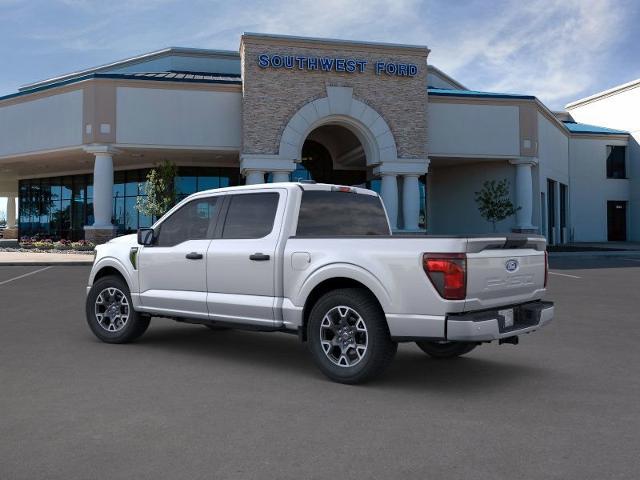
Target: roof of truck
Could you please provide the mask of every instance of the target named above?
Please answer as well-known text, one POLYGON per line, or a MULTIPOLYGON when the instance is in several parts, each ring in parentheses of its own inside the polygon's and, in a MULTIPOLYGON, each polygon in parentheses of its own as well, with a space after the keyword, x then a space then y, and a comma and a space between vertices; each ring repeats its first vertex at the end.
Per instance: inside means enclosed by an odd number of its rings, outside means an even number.
POLYGON ((249 191, 256 190, 261 190, 280 189, 285 188, 289 190, 296 189, 300 189, 304 191, 318 190, 329 191, 336 188, 347 188, 356 193, 372 195, 378 195, 375 191, 359 187, 320 183, 304 182, 292 182, 270 183, 226 187, 201 191, 194 194, 187 198, 203 196, 214 193, 220 194, 220 193, 249 191))

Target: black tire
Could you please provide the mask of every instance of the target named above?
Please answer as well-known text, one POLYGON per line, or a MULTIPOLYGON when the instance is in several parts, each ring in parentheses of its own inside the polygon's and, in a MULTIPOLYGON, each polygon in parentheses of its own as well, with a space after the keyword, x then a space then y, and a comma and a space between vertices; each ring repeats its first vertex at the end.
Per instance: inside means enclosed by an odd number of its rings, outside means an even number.
MULTIPOLYGON (((120 276, 105 276, 94 283, 87 297, 86 304, 86 318, 88 324, 95 336, 104 342, 117 344, 130 342, 138 338, 147 330, 150 320, 149 316, 140 314, 133 309, 131 298, 130 291, 125 281, 120 276), (117 331, 110 331, 101 325, 96 314, 96 302, 99 295, 108 289, 114 289, 120 292, 126 297, 126 301, 128 317, 121 328, 116 325, 117 331)), ((125 309, 125 306, 120 305, 119 309, 122 313, 125 309)), ((103 324, 108 323, 104 319, 103 324)), ((116 294, 121 298, 120 293, 116 294)), ((109 322, 109 324, 114 324, 114 322, 109 322)))
POLYGON ((474 349, 477 345, 477 343, 471 342, 435 342, 419 341, 421 342, 416 342, 417 346, 427 354, 433 358, 439 359, 454 358, 468 353, 474 349))
POLYGON ((203 324, 205 327, 212 331, 221 331, 230 330, 230 327, 223 326, 219 325, 209 324, 203 324))
MULTIPOLYGON (((307 326, 308 347, 317 366, 327 377, 336 382, 347 384, 358 384, 374 378, 380 375, 393 359, 397 350, 397 343, 391 340, 384 313, 375 299, 370 293, 362 289, 354 288, 349 288, 331 291, 321 297, 315 304, 311 310, 307 326), (348 354, 336 353, 335 356, 346 356, 355 356, 358 360, 352 365, 341 366, 330 359, 329 355, 334 354, 332 349, 329 354, 325 352, 322 345, 323 335, 328 332, 332 333, 326 326, 321 333, 321 327, 325 316, 337 311, 337 307, 346 307, 356 314, 344 318, 358 319, 356 323, 364 322, 366 332, 350 330, 352 335, 358 336, 360 342, 366 342, 364 351, 361 355, 355 352, 355 348, 349 347, 348 354)), ((343 347, 335 346, 336 352, 341 352, 343 347)))

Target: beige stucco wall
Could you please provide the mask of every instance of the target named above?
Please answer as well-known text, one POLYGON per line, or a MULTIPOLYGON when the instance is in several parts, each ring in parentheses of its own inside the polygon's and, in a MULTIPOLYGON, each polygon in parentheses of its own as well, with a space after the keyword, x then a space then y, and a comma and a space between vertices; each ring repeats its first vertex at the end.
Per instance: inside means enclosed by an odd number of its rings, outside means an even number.
POLYGON ((385 47, 347 42, 326 44, 318 42, 299 40, 276 41, 269 37, 243 36, 241 51, 243 78, 243 140, 242 151, 246 154, 277 154, 282 133, 291 117, 307 103, 327 96, 327 86, 353 87, 353 98, 361 101, 378 112, 388 124, 395 139, 399 158, 426 158, 427 101, 426 82, 428 52, 427 48, 385 47), (261 68, 258 64, 258 55, 264 53, 303 56, 363 59, 369 61, 365 73, 343 73, 280 68, 261 68), (374 65, 376 61, 417 64, 419 72, 413 77, 376 75, 374 65))

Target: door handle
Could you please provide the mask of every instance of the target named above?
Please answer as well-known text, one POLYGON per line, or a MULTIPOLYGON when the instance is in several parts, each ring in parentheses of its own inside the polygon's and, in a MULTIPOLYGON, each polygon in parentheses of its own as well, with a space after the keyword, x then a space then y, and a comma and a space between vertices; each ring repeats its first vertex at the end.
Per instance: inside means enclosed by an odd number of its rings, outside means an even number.
POLYGON ((203 254, 195 252, 191 252, 191 253, 186 254, 186 258, 192 260, 198 260, 203 258, 203 254))
POLYGON ((250 260, 257 261, 267 261, 270 259, 270 255, 265 254, 261 253, 257 252, 259 253, 255 253, 249 256, 250 260))

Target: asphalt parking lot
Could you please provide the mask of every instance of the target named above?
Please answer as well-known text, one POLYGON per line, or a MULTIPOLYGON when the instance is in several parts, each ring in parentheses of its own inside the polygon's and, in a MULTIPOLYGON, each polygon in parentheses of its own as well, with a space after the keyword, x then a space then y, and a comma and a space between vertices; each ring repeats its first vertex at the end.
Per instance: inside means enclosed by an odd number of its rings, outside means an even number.
POLYGON ((413 344, 402 344, 394 363, 381 380, 360 387, 332 384, 316 370, 304 346, 291 335, 234 331, 212 332, 204 327, 157 319, 135 345, 106 345, 93 336, 84 322, 84 290, 89 267, 0 267, 0 479, 164 479, 368 478, 563 479, 638 479, 640 468, 640 259, 553 259, 549 297, 557 302, 556 319, 547 329, 522 338, 519 346, 484 345, 462 359, 439 361, 428 358, 413 344))

